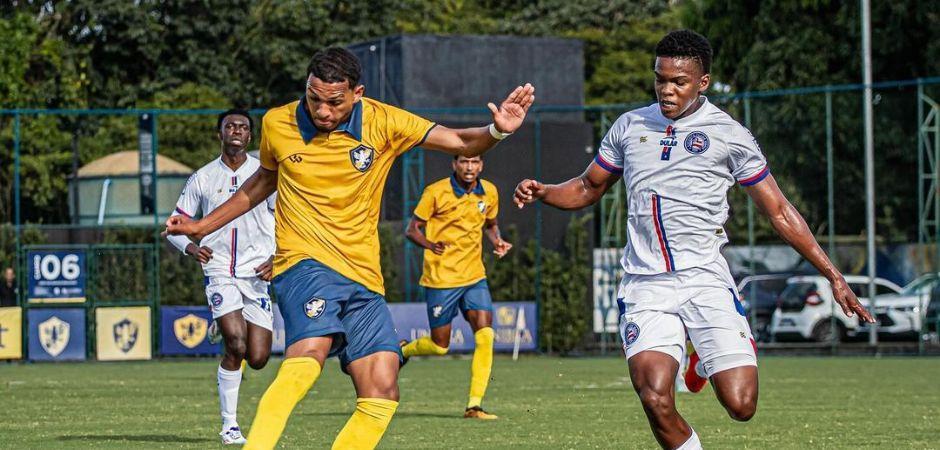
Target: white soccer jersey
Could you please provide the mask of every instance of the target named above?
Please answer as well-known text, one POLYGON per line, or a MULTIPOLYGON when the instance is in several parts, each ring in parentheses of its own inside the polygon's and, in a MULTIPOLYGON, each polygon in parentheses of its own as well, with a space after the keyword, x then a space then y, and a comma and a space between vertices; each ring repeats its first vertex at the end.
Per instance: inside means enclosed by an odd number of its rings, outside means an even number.
MULTIPOLYGON (((213 251, 211 260, 203 266, 205 277, 256 277, 255 268, 265 262, 275 252, 274 227, 274 211, 276 194, 272 194, 266 201, 214 232, 204 237, 198 245, 208 247, 213 251)), ((237 190, 260 166, 259 160, 251 155, 236 171, 232 171, 219 157, 196 171, 189 179, 180 196, 173 215, 184 215, 190 217, 208 214, 229 199, 237 190)), ((168 236, 171 243, 183 252, 190 241, 184 236, 168 236)))
POLYGON ((727 192, 735 181, 745 186, 756 184, 769 174, 766 161, 756 141, 747 129, 703 97, 704 104, 690 116, 674 121, 662 116, 658 103, 625 113, 614 123, 602 141, 595 162, 608 171, 622 175, 626 187, 628 212, 627 225, 628 241, 621 261, 626 274, 657 274, 706 265, 720 257, 720 249, 728 240, 723 226, 728 216, 727 192))

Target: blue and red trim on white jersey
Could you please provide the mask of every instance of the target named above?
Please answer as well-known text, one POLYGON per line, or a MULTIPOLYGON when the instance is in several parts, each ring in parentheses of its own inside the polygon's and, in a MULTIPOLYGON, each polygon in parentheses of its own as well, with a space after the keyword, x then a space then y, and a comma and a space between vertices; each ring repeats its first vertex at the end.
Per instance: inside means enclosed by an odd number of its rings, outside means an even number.
POLYGON ((758 183, 764 179, 770 174, 768 166, 763 166, 765 167, 753 176, 737 181, 743 186, 750 186, 754 185, 758 183))
POLYGON ((175 209, 175 212, 179 213, 179 214, 191 219, 193 216, 179 207, 178 205, 175 209))
POLYGON ((662 219, 661 209, 662 211, 661 201, 661 197, 656 194, 652 194, 652 215, 661 251, 662 252, 667 272, 676 271, 673 257, 662 219))
POLYGON ((236 266, 237 248, 237 228, 232 228, 231 233, 231 251, 232 253, 230 265, 230 273, 233 277, 236 275, 235 270, 236 266))
POLYGON ((623 168, 615 165, 603 159, 603 157, 598 153, 594 160, 597 165, 604 169, 613 174, 619 175, 623 175, 623 168))

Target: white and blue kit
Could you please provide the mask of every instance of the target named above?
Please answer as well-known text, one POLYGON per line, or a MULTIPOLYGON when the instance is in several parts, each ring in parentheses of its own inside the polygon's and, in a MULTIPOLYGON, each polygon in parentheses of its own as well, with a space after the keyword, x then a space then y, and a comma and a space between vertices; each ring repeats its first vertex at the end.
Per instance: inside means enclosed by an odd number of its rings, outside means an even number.
MULTIPOLYGON (((254 269, 268 260, 275 251, 274 230, 274 209, 276 194, 272 194, 267 200, 202 239, 198 246, 209 247, 213 251, 211 260, 202 266, 206 279, 206 296, 214 319, 240 309, 246 321, 273 331, 273 312, 268 290, 268 283, 257 277, 254 269)), ((220 157, 202 167, 190 177, 179 198, 173 215, 184 215, 191 218, 197 215, 206 215, 229 199, 237 190, 260 166, 259 159, 249 155, 244 163, 234 171, 225 164, 220 157)), ((168 240, 183 253, 190 240, 185 236, 168 236, 168 240)))
POLYGON ((766 161, 751 133, 727 114, 702 97, 703 105, 689 116, 676 120, 665 118, 656 104, 624 113, 612 126, 602 141, 595 162, 604 169, 623 176, 627 194, 627 242, 621 262, 625 272, 618 294, 618 303, 621 307, 621 333, 627 358, 647 349, 671 354, 678 362, 684 354, 686 335, 691 339, 708 375, 739 366, 756 365, 756 354, 751 332, 732 277, 720 250, 728 241, 723 227, 729 212, 727 192, 736 182, 747 187, 762 182, 769 173, 766 161))

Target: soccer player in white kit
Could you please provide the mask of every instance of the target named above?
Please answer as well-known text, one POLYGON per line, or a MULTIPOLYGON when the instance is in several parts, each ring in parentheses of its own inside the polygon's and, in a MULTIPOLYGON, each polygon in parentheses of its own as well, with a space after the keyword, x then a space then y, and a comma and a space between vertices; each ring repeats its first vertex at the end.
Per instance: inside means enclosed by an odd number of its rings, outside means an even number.
MULTIPOLYGON (((255 370, 265 367, 269 357, 272 343, 273 316, 268 287, 272 272, 272 256, 274 252, 274 206, 275 194, 245 214, 203 238, 197 245, 184 236, 166 236, 177 249, 201 262, 206 279, 205 290, 210 309, 224 340, 224 353, 217 374, 222 430, 220 434, 223 444, 243 444, 245 440, 238 425, 236 416, 238 393, 242 376, 242 360, 255 370)), ((198 214, 206 215, 230 198, 237 190, 261 165, 258 159, 246 153, 251 137, 252 121, 247 111, 229 110, 219 115, 217 125, 222 148, 220 156, 195 172, 186 183, 172 215, 194 216, 198 214)))
POLYGON ((727 192, 735 182, 743 186, 763 214, 770 219, 776 232, 820 271, 831 283, 835 299, 848 315, 858 314, 862 320, 873 322, 871 315, 861 306, 841 275, 823 252, 801 216, 780 191, 757 144, 749 131, 702 96, 710 82, 711 45, 703 36, 685 29, 667 34, 657 45, 654 67, 657 103, 623 114, 612 126, 601 143, 597 156, 581 176, 553 186, 527 179, 518 184, 513 198, 518 207, 537 200, 570 211, 594 204, 622 177, 628 191, 627 243, 621 262, 625 272, 617 297, 621 309, 620 328, 632 382, 646 413, 655 438, 664 449, 701 449, 698 436, 676 410, 674 395, 675 380, 688 333, 700 359, 699 376, 710 378, 719 401, 734 420, 747 421, 755 414, 758 395, 756 349, 734 283, 720 249, 728 241, 723 226, 728 216, 727 192))

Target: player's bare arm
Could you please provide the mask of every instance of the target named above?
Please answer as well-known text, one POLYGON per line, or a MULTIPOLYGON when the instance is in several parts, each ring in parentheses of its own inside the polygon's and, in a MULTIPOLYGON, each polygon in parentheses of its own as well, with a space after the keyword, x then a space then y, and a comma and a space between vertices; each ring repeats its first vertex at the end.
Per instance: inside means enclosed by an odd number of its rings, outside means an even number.
POLYGON ((264 201, 276 190, 277 178, 277 172, 261 167, 244 183, 232 197, 205 217, 196 221, 181 215, 172 216, 167 220, 164 235, 185 235, 196 241, 213 232, 250 210, 258 204, 264 201))
MULTIPOLYGON (((442 126, 436 126, 429 133, 422 147, 455 155, 470 157, 479 156, 495 146, 501 140, 494 137, 488 126, 460 129, 453 129, 442 126)), ((487 105, 492 114, 495 131, 505 134, 512 133, 519 129, 523 122, 527 112, 535 100, 535 88, 529 83, 514 89, 498 107, 491 102, 487 105)))
POLYGON ((498 221, 495 219, 488 219, 484 226, 484 233, 492 244, 494 248, 493 252, 498 258, 502 258, 510 251, 513 246, 512 244, 502 239, 498 225, 498 221))
POLYGON ((769 218, 775 230, 788 244, 809 261, 830 281, 834 297, 847 316, 858 314, 860 319, 873 324, 874 320, 870 313, 860 304, 855 295, 848 286, 843 276, 823 251, 800 214, 785 197, 771 174, 762 182, 745 188, 762 213, 769 218))
POLYGON ((406 231, 406 237, 411 241, 420 247, 430 250, 435 254, 442 255, 447 245, 443 242, 432 242, 427 239, 422 229, 426 226, 427 222, 426 221, 413 216, 406 231))
POLYGON ((196 260, 201 264, 206 264, 211 260, 212 256, 212 252, 211 248, 203 246, 201 247, 194 243, 190 243, 186 246, 185 253, 192 257, 196 260))
POLYGON ((621 176, 610 172, 598 166, 596 162, 592 162, 583 174, 560 184, 544 184, 534 180, 526 179, 519 183, 514 193, 513 202, 521 209, 526 204, 541 200, 546 204, 564 210, 577 210, 595 204, 610 188, 620 180, 621 176))
POLYGON ((266 261, 254 269, 255 272, 258 277, 259 278, 264 281, 271 281, 273 273, 273 261, 274 257, 272 254, 266 261))

